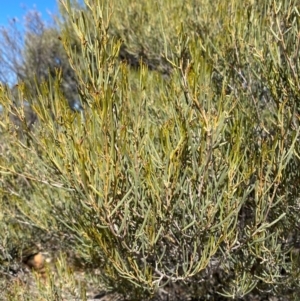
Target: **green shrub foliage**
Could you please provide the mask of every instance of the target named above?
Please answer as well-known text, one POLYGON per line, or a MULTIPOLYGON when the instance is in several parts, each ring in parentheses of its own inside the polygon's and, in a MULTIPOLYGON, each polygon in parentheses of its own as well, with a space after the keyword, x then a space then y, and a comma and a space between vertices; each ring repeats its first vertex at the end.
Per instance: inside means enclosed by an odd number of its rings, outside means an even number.
MULTIPOLYGON (((49 84, 39 86, 39 95, 31 107, 39 120, 30 128, 26 127, 26 118, 21 106, 17 111, 24 124, 21 137, 15 134, 16 128, 9 119, 13 106, 8 91, 3 87, 0 95, 3 111, 1 122, 1 189, 3 213, 0 232, 3 237, 9 232, 13 241, 37 231, 42 235, 63 237, 62 247, 73 251, 88 264, 101 270, 102 280, 111 288, 138 300, 176 282, 194 297, 209 296, 218 293, 231 298, 240 298, 256 290, 262 295, 295 295, 299 294, 298 223, 300 170, 299 165, 299 11, 295 1, 205 1, 124 1, 85 1, 86 7, 73 9, 70 1, 65 1, 61 9, 67 25, 61 31, 61 40, 76 78, 84 109, 82 113, 74 113, 60 100, 59 75, 49 84), (129 51, 138 62, 138 68, 131 68, 129 51), (127 54, 127 59, 120 60, 120 52, 127 54), (80 41, 74 48, 73 39, 80 41)), ((20 100, 27 93, 19 86, 20 100)))

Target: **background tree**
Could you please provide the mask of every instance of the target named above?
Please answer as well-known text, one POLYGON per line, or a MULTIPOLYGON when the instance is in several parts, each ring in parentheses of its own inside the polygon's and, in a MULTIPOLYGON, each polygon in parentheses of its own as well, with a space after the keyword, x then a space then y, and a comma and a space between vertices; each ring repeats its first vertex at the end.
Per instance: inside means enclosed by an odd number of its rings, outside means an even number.
MULTIPOLYGON (((2 82, 12 86, 18 83, 23 83, 26 87, 28 101, 32 104, 32 99, 36 98, 38 94, 37 87, 43 83, 49 81, 49 77, 53 79, 57 78, 58 74, 61 73, 60 80, 60 89, 72 108, 75 103, 80 103, 77 88, 75 76, 73 71, 70 65, 65 51, 59 39, 60 31, 54 20, 51 24, 46 25, 37 11, 30 11, 25 15, 24 30, 19 29, 19 25, 16 20, 12 20, 8 28, 1 28, 1 32, 0 69, 0 79, 2 82)), ((16 90, 12 89, 13 95, 17 98, 16 90)))

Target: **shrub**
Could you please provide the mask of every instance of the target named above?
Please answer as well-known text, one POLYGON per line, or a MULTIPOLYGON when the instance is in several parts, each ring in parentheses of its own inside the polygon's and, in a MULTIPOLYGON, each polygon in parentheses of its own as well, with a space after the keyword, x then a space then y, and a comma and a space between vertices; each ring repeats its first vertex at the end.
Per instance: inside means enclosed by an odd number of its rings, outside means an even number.
MULTIPOLYGON (((28 144, 8 132, 7 123, 1 123, 7 155, 1 158, 2 194, 12 202, 1 204, 5 211, 18 212, 23 222, 30 221, 30 227, 65 238, 66 246, 92 266, 101 269, 101 280, 114 290, 137 300, 153 295, 159 288, 177 283, 193 297, 212 298, 217 293, 229 298, 240 298, 258 290, 262 296, 271 294, 295 296, 299 293, 298 246, 297 234, 299 201, 297 183, 299 179, 298 71, 298 24, 296 2, 286 0, 281 6, 275 1, 265 6, 251 1, 216 2, 188 1, 184 7, 181 1, 166 2, 165 7, 157 12, 158 7, 124 0, 120 9, 110 10, 109 3, 86 1, 86 10, 72 10, 70 0, 64 3, 65 13, 69 18, 71 29, 80 42, 81 48, 75 51, 68 30, 62 32, 61 38, 76 78, 85 109, 81 114, 71 113, 60 100, 57 82, 42 87, 33 108, 41 123, 32 130, 24 129, 28 144), (118 59, 121 43, 118 38, 126 34, 129 49, 135 43, 144 44, 163 57, 172 69, 166 77, 159 69, 149 70, 142 60, 137 71, 118 59), (49 93, 55 97, 51 104, 46 98, 49 93), (136 16, 143 15, 144 25, 136 16)), ((10 219, 3 217, 2 227, 9 230, 20 226, 20 220, 14 225, 10 219)), ((0 97, 8 113, 9 97, 3 88, 0 97)))

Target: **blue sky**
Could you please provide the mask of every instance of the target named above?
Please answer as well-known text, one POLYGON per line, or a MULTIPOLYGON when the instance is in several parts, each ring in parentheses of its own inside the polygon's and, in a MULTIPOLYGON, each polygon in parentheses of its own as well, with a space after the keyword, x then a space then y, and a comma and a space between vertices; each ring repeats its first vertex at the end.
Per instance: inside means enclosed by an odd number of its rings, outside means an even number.
POLYGON ((9 19, 16 18, 22 23, 22 18, 26 13, 26 11, 34 9, 38 10, 42 15, 42 19, 46 21, 51 19, 49 12, 53 13, 57 12, 57 4, 56 0, 0 0, 1 7, 0 12, 0 26, 6 26, 9 19))

